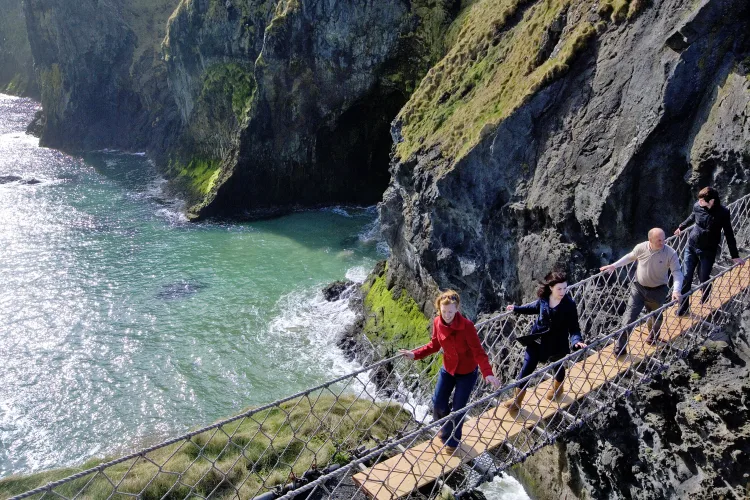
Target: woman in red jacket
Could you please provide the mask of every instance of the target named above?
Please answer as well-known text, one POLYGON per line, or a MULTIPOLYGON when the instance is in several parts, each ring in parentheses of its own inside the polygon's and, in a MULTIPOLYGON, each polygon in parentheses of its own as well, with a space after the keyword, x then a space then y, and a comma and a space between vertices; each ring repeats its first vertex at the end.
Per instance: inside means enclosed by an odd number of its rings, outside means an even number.
MULTIPOLYGON (((443 366, 440 370, 433 398, 433 414, 436 421, 465 407, 478 377, 478 366, 487 382, 498 388, 500 383, 493 374, 487 354, 482 347, 474 324, 459 313, 460 299, 458 293, 451 289, 440 294, 435 302, 435 308, 438 314, 434 320, 431 341, 427 344, 414 350, 399 350, 402 355, 413 360, 422 359, 443 349, 443 366), (453 392, 452 406, 449 399, 453 392)), ((462 425, 465 412, 460 412, 445 423, 438 434, 445 446, 443 450, 451 455, 459 445, 462 434, 462 425)))

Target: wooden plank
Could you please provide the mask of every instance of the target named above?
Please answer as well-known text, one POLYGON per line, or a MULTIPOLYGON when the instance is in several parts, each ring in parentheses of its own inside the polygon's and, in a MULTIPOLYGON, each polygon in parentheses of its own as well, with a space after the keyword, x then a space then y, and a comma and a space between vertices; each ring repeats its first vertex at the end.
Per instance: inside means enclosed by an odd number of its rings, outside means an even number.
MULTIPOLYGON (((613 344, 574 364, 567 372, 563 396, 551 401, 545 398, 553 379, 543 381, 536 386, 529 387, 521 411, 510 411, 501 404, 464 423, 461 447, 453 456, 444 453, 442 444, 438 438, 417 445, 352 477, 372 499, 390 500, 402 497, 452 471, 465 462, 514 439, 521 433, 569 406, 592 391, 597 389, 659 350, 658 345, 647 344, 648 329, 645 324, 635 327, 628 340, 628 356, 616 357, 613 344)), ((659 339, 672 341, 750 286, 750 264, 736 269, 716 280, 709 301, 700 305, 700 292, 691 297, 692 316, 676 317, 676 305, 665 311, 659 339)))

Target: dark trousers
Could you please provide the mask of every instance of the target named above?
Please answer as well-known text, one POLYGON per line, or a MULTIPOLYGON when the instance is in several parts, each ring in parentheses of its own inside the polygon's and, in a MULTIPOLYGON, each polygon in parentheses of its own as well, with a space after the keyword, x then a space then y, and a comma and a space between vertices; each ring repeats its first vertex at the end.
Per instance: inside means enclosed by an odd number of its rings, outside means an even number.
MULTIPOLYGON (((476 369, 471 373, 463 375, 451 375, 442 367, 439 372, 433 398, 433 415, 436 420, 440 419, 455 411, 460 410, 467 405, 469 398, 478 378, 478 370, 476 369), (450 399, 451 393, 453 393, 452 403, 450 399)), ((465 412, 459 412, 451 419, 445 422, 439 433, 439 437, 446 446, 458 447, 462 434, 462 428, 465 412)))
MULTIPOLYGON (((542 361, 556 361, 562 358, 566 354, 549 355, 541 345, 531 344, 526 349, 523 365, 518 377, 519 380, 529 375, 535 371, 539 362, 542 361)), ((554 379, 561 383, 565 376, 565 367, 561 364, 557 369, 554 379)))
MULTIPOLYGON (((646 287, 634 280, 631 285, 629 298, 622 325, 628 325, 637 319, 644 307, 649 313, 661 307, 666 301, 670 288, 666 285, 655 287, 646 287)), ((662 321, 662 316, 660 313, 655 320, 649 319, 648 324, 652 338, 656 340, 662 321)), ((627 329, 618 337, 617 349, 619 353, 627 344, 628 338, 633 329, 627 329)))
MULTIPOLYGON (((702 250, 696 248, 689 245, 685 249, 683 255, 683 268, 684 280, 681 292, 683 296, 680 303, 678 314, 683 315, 687 313, 690 306, 689 297, 685 296, 691 289, 696 269, 698 270, 698 277, 701 284, 704 283, 710 279, 711 271, 716 260, 717 252, 702 250)), ((703 291, 701 301, 702 303, 708 300, 711 289, 710 283, 703 291)))

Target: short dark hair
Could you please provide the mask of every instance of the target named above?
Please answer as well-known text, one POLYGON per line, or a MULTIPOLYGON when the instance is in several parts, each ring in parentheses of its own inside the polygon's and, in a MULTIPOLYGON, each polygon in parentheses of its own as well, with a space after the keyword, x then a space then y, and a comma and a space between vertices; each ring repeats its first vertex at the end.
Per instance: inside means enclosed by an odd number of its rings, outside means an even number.
POLYGON ((539 282, 539 286, 537 290, 537 296, 540 298, 549 298, 553 287, 558 284, 568 281, 567 274, 561 271, 553 271, 546 275, 544 279, 539 282))
POLYGON ((720 204, 720 200, 718 191, 712 187, 705 187, 701 189, 698 195, 698 198, 703 200, 708 203, 712 200, 716 200, 716 204, 720 204))

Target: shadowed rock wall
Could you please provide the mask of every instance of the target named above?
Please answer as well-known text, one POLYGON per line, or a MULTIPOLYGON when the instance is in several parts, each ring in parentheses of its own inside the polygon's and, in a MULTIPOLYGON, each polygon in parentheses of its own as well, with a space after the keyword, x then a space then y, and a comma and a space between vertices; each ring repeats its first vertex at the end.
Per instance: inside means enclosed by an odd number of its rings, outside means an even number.
MULTIPOLYGON (((570 63, 569 70, 538 90, 505 118, 484 128, 476 145, 462 156, 445 158, 438 145, 393 163, 391 182, 380 208, 381 224, 392 253, 388 270, 397 274, 418 303, 425 303, 436 287, 461 289, 469 315, 496 309, 508 301, 531 297, 535 280, 561 264, 579 278, 619 256, 637 242, 645 240, 649 227, 662 226, 670 233, 685 216, 698 188, 712 182, 730 199, 747 192, 750 170, 748 114, 750 99, 748 77, 748 4, 738 0, 658 0, 644 5, 628 21, 604 24, 610 14, 595 5, 582 11, 583 2, 566 10, 563 34, 585 20, 595 23, 597 34, 570 63)), ((405 135, 403 111, 392 132, 396 141, 414 141, 405 135)))

